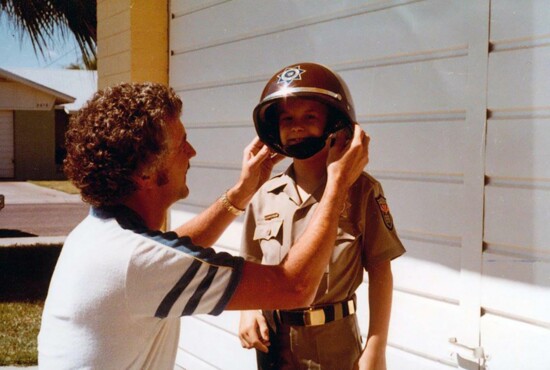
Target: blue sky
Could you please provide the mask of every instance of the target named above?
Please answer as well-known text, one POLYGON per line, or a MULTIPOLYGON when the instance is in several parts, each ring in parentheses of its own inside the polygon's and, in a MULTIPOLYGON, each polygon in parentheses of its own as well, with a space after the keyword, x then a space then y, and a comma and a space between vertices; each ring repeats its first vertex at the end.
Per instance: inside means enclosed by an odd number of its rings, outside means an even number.
POLYGON ((80 53, 76 42, 72 34, 65 40, 58 34, 53 41, 49 42, 48 46, 44 50, 44 56, 39 52, 35 53, 30 38, 25 34, 21 39, 21 32, 16 29, 8 20, 5 16, 0 16, 0 68, 46 68, 61 69, 72 63, 79 62, 80 53))

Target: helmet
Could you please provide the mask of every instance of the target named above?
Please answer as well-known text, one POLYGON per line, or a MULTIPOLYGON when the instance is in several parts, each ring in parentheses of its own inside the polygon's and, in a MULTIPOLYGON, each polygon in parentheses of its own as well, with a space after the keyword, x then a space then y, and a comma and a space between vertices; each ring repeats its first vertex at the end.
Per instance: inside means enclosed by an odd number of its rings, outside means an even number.
POLYGON ((353 102, 347 86, 340 76, 326 66, 314 63, 299 63, 285 67, 273 75, 266 85, 261 95, 260 101, 253 111, 253 117, 256 131, 261 141, 278 153, 288 156, 299 158, 307 158, 321 150, 324 146, 328 135, 345 127, 352 131, 352 125, 356 120, 353 102), (327 105, 329 109, 329 117, 323 137, 304 142, 307 148, 301 148, 297 150, 283 146, 280 140, 276 107, 283 100, 290 97, 299 97, 316 100, 327 105))

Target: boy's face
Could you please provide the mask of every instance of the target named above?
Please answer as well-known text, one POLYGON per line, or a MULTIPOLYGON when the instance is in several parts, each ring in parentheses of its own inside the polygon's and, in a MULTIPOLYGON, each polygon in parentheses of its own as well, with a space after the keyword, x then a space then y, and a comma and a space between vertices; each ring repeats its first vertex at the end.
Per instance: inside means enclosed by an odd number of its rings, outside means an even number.
POLYGON ((326 105, 314 100, 299 98, 290 98, 281 102, 278 107, 279 113, 279 132, 282 145, 293 145, 298 144, 308 137, 322 137, 327 123, 328 109, 326 105))

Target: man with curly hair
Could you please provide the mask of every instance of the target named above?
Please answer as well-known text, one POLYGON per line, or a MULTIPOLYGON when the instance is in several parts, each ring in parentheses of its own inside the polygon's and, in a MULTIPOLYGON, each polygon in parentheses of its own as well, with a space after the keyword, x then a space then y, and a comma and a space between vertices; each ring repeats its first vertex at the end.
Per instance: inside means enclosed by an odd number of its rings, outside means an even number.
POLYGON ((269 177, 273 166, 283 157, 273 153, 256 138, 244 149, 241 173, 238 182, 199 215, 170 232, 160 232, 168 209, 174 202, 187 196, 186 176, 190 159, 197 154, 189 142, 180 118, 182 102, 171 88, 152 83, 125 83, 97 92, 71 122, 67 135, 67 156, 64 167, 68 177, 80 190, 83 199, 91 205, 90 214, 68 236, 54 272, 45 305, 39 337, 39 365, 41 369, 87 368, 96 369, 173 369, 178 344, 181 316, 200 314, 216 315, 225 310, 292 308, 308 305, 312 300, 332 250, 336 236, 339 211, 343 208, 346 192, 368 162, 368 137, 356 124, 353 139, 348 143, 343 135, 334 135, 327 161, 327 185, 317 210, 303 234, 296 242, 285 260, 277 265, 270 266, 253 263, 227 253, 217 253, 210 248, 231 222, 242 212, 256 191, 269 177))

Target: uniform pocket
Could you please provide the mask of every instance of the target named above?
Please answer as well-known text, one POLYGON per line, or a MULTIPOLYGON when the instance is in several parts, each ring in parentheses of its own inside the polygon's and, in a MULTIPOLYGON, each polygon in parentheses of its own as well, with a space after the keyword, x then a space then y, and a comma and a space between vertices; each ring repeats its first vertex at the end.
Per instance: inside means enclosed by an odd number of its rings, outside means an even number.
POLYGON ((280 263, 286 254, 282 249, 282 234, 281 230, 283 223, 283 219, 273 219, 275 220, 264 221, 266 220, 258 221, 256 228, 254 231, 253 239, 259 243, 263 254, 263 259, 262 263, 271 265, 280 263))

